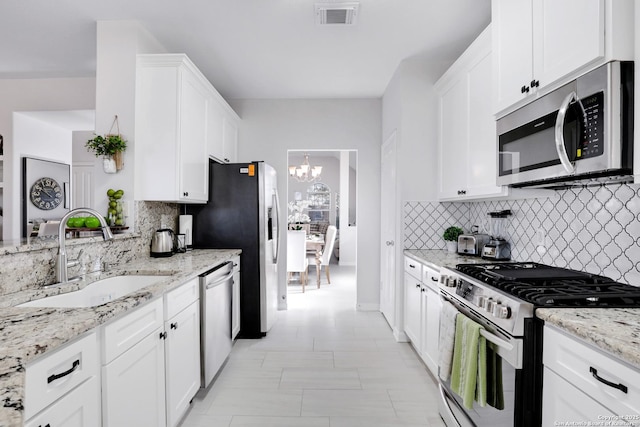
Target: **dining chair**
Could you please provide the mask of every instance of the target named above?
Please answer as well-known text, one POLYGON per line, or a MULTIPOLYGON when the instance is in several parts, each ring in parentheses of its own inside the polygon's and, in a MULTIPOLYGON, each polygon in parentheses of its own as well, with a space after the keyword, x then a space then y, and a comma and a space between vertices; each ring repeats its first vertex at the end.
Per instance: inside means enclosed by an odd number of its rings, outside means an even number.
POLYGON ((335 226, 332 225, 327 228, 325 236, 325 244, 322 250, 320 258, 320 269, 325 268, 325 272, 327 279, 328 284, 330 284, 330 261, 334 246, 336 238, 337 230, 335 226))
POLYGON ((302 292, 304 292, 308 277, 308 260, 306 254, 306 230, 287 230, 287 272, 288 274, 287 285, 291 280, 293 273, 300 273, 300 280, 302 287, 302 292))

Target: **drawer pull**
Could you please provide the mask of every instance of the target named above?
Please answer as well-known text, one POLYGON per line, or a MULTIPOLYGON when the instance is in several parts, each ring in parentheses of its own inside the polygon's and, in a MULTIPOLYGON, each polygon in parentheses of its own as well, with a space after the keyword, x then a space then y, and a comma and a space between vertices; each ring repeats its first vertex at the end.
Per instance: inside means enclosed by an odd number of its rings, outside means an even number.
POLYGON ((72 367, 68 370, 59 374, 54 374, 48 377, 47 382, 48 383, 50 383, 56 380, 64 377, 74 372, 80 365, 80 360, 75 360, 72 365, 72 367))
POLYGON ((590 371, 595 379, 596 379, 600 382, 613 388, 619 389, 620 390, 625 393, 628 393, 628 387, 620 383, 616 384, 601 377, 597 375, 597 369, 590 367, 590 371))
POLYGON ((170 325, 171 330, 172 329, 177 329, 178 327, 178 323, 176 322, 172 323, 170 325))

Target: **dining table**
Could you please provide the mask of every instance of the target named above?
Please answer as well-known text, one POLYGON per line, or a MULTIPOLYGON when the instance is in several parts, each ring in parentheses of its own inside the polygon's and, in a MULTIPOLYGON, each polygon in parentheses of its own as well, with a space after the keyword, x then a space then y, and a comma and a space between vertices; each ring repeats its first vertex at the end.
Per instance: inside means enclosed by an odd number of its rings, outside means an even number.
POLYGON ((324 235, 318 234, 307 234, 305 242, 307 251, 310 252, 312 251, 315 252, 315 261, 316 265, 317 285, 320 289, 320 277, 321 261, 322 251, 324 247, 325 243, 324 235))

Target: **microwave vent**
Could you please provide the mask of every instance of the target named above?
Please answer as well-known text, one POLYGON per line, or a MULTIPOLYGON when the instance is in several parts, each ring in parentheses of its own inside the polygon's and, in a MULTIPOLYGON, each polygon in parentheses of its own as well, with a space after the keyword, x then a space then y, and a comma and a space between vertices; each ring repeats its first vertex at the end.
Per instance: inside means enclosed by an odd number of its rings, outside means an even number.
POLYGON ((333 26, 350 25, 354 25, 357 23, 357 19, 359 8, 359 2, 349 2, 347 3, 316 3, 315 6, 316 24, 324 26, 327 25, 333 26))

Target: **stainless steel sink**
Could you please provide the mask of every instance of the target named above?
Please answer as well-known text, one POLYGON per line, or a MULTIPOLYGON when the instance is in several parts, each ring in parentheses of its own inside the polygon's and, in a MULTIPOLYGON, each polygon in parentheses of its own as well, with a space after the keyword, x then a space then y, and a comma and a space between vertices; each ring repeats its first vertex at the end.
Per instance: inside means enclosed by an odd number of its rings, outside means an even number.
POLYGON ((79 290, 31 301, 18 305, 18 307, 92 307, 104 304, 163 280, 168 276, 156 275, 121 275, 98 280, 79 290))

